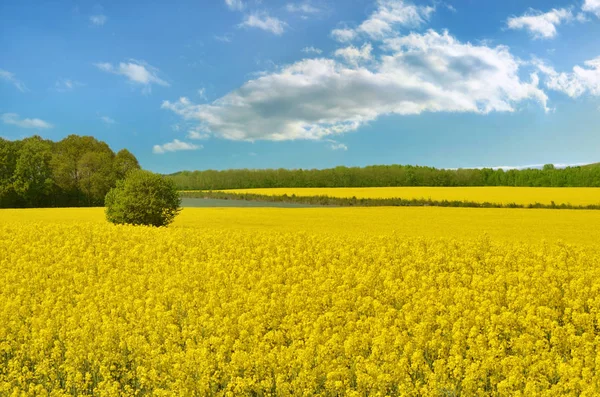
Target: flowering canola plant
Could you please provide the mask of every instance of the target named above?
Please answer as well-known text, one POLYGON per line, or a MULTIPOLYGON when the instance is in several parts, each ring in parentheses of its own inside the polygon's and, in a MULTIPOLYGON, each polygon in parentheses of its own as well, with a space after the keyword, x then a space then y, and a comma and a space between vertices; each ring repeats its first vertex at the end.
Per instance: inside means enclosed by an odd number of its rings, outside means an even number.
POLYGON ((366 188, 266 188, 221 190, 232 193, 248 193, 266 195, 271 195, 322 196, 345 198, 378 198, 429 199, 437 201, 446 200, 450 201, 485 202, 501 204, 513 204, 526 205, 538 203, 548 205, 553 202, 558 205, 563 204, 569 204, 575 206, 596 205, 600 204, 600 188, 566 188, 544 187, 370 187, 366 188))
MULTIPOLYGON (((255 225, 240 228, 225 214, 249 215, 254 209, 239 211, 183 211, 181 220, 169 228, 117 226, 103 222, 94 210, 0 211, 0 257, 0 396, 91 395, 103 396, 286 395, 518 396, 597 395, 600 388, 600 247, 594 243, 526 241, 471 235, 458 238, 452 228, 442 238, 366 227, 343 233, 344 228, 320 226, 320 232, 308 227, 307 211, 287 210, 286 223, 297 217, 292 229, 255 225), (203 215, 214 221, 219 213, 229 224, 203 226, 203 215), (80 214, 61 221, 52 211, 80 214)), ((387 214, 382 208, 369 216, 387 214)), ((528 211, 551 215, 553 211, 528 211)))

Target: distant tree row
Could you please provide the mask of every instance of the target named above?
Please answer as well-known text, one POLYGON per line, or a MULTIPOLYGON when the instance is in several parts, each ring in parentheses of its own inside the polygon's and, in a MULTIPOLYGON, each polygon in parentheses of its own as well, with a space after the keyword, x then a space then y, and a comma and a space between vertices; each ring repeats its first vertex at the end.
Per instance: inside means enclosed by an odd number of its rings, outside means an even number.
POLYGON ((11 141, 0 138, 0 208, 86 206, 94 206, 103 205, 105 196, 110 189, 131 170, 140 168, 138 161, 132 153, 124 149, 115 154, 107 144, 89 136, 71 135, 58 142, 43 139, 37 135, 20 140, 11 141))
POLYGON ((256 170, 244 169, 217 171, 213 170, 199 171, 183 171, 169 176, 180 190, 200 190, 290 187, 380 187, 403 186, 509 186, 532 187, 600 187, 600 167, 570 167, 559 170, 549 163, 541 169, 508 170, 480 169, 462 169, 452 170, 418 166, 400 165, 367 166, 362 168, 342 166, 330 169, 316 170, 302 170, 272 169, 256 170))

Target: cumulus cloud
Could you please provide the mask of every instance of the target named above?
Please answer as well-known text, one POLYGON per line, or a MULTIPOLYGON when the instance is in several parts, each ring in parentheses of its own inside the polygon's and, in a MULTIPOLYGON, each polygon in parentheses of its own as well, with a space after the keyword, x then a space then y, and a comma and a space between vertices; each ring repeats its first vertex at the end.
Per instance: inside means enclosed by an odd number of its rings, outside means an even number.
POLYGON ((403 0, 377 0, 377 8, 371 16, 359 26, 357 30, 375 39, 380 39, 394 33, 396 27, 408 27, 413 28, 418 27, 426 23, 436 8, 429 6, 418 6, 407 2, 403 0))
POLYGON ((552 90, 562 92, 573 98, 575 98, 585 94, 589 94, 595 96, 600 96, 600 57, 584 62, 584 68, 578 65, 574 67, 572 72, 567 73, 563 72, 559 73, 552 67, 538 60, 536 64, 541 73, 545 74, 545 85, 552 90))
POLYGON ((40 119, 35 118, 31 119, 29 118, 21 119, 18 114, 14 113, 4 113, 1 117, 4 124, 14 125, 23 128, 44 129, 48 129, 53 128, 52 124, 40 119))
POLYGON ((195 104, 185 97, 173 102, 165 100, 161 107, 172 111, 189 121, 195 121, 211 134, 231 140, 268 140, 319 139, 355 130, 366 123, 386 114, 411 115, 427 112, 467 112, 484 114, 492 112, 513 112, 518 103, 529 100, 538 101, 545 110, 548 96, 538 87, 539 79, 535 73, 530 76, 530 81, 522 81, 519 75, 521 63, 503 46, 491 47, 461 42, 446 32, 439 33, 432 30, 422 34, 414 33, 407 36, 386 40, 382 50, 387 52, 367 65, 359 66, 324 58, 305 59, 249 81, 236 90, 209 104, 195 104))
POLYGON ((287 25, 286 23, 275 17, 271 17, 266 13, 255 13, 246 16, 244 21, 238 26, 246 28, 257 28, 274 34, 279 35, 283 34, 287 25))
POLYGON ((539 11, 530 9, 527 13, 522 16, 509 18, 507 22, 508 29, 523 29, 527 30, 532 34, 534 38, 541 39, 547 39, 555 37, 557 34, 557 26, 564 22, 572 21, 574 17, 570 9, 553 9, 549 12, 543 13, 539 11))
POLYGON ((600 0, 585 0, 585 2, 582 8, 584 12, 585 11, 588 12, 593 13, 600 18, 600 0))
POLYGON ((331 37, 340 42, 348 42, 353 40, 361 34, 373 40, 381 40, 398 35, 398 28, 417 28, 429 21, 431 15, 436 9, 430 6, 418 6, 404 0, 377 0, 377 6, 373 13, 355 29, 345 28, 340 28, 332 30, 331 37))
POLYGON ((0 80, 2 80, 15 86, 18 90, 22 92, 26 92, 29 91, 23 82, 22 82, 16 78, 14 73, 12 73, 6 70, 0 69, 0 80))
POLYGON ((342 43, 351 41, 355 39, 357 35, 355 31, 353 29, 345 28, 339 28, 331 31, 331 37, 335 40, 342 43))
POLYGON ((99 63, 93 64, 99 69, 105 72, 111 73, 124 76, 132 83, 144 86, 144 91, 150 93, 151 85, 155 84, 168 87, 170 84, 158 77, 159 70, 144 62, 132 59, 127 62, 122 62, 114 66, 109 63, 99 63))
POLYGON ((225 3, 230 10, 239 11, 243 10, 245 6, 242 0, 225 0, 225 3))
POLYGON ((202 145, 197 145, 181 141, 175 138, 172 142, 169 142, 162 145, 153 145, 153 153, 158 154, 163 154, 167 152, 186 151, 202 149, 202 145))
POLYGON ((90 16, 90 21, 93 25, 98 26, 102 26, 106 23, 107 19, 108 18, 104 15, 100 14, 98 15, 94 15, 90 16))
POLYGON ((372 45, 369 43, 365 43, 362 47, 358 48, 354 46, 351 46, 344 48, 339 49, 335 51, 335 56, 342 58, 347 62, 351 64, 356 65, 364 61, 368 61, 372 59, 372 54, 371 56, 372 49, 372 45))

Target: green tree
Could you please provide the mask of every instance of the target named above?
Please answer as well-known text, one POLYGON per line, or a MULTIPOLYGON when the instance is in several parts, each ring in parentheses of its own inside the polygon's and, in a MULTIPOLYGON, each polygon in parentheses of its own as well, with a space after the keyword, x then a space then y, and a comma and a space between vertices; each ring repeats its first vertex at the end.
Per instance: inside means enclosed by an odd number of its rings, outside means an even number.
POLYGON ((78 187, 85 196, 87 205, 101 205, 108 191, 114 186, 116 181, 115 174, 113 170, 113 157, 112 152, 102 151, 91 151, 84 154, 77 163, 78 187))
POLYGON ((117 224, 126 224, 160 226, 166 226, 172 222, 180 210, 181 199, 174 183, 158 174, 142 170, 132 170, 125 179, 117 181, 116 187, 110 190, 105 199, 107 221, 117 224))
POLYGON ((11 141, 0 138, 0 208, 12 207, 17 206, 18 196, 14 190, 13 181, 13 176, 15 171, 17 159, 21 143, 20 141, 11 141))
POLYGON ((113 166, 115 174, 117 179, 124 179, 129 172, 133 170, 140 169, 140 166, 138 161, 134 155, 126 149, 121 149, 116 155, 113 162, 113 166))
MULTIPOLYGON (((89 195, 92 188, 90 185, 90 161, 93 163, 90 159, 99 157, 88 155, 88 153, 97 153, 108 162, 107 167, 97 167, 97 172, 101 172, 103 175, 95 179, 103 180, 112 178, 111 187, 113 186, 116 179, 112 167, 113 158, 115 157, 114 153, 106 143, 99 141, 93 137, 87 136, 70 135, 57 143, 53 154, 52 165, 53 175, 57 185, 63 190, 62 194, 63 204, 68 205, 91 205, 94 201, 94 197, 89 195), (87 160, 81 160, 87 156, 87 160)), ((93 190, 99 190, 99 187, 94 187, 93 190)), ((101 201, 105 193, 98 199, 101 201)))
POLYGON ((13 186, 16 193, 26 202, 28 206, 46 206, 51 205, 48 197, 51 193, 54 186, 54 182, 52 178, 52 171, 50 165, 52 157, 52 142, 44 140, 38 136, 34 136, 24 140, 17 159, 15 169, 13 176, 13 186))

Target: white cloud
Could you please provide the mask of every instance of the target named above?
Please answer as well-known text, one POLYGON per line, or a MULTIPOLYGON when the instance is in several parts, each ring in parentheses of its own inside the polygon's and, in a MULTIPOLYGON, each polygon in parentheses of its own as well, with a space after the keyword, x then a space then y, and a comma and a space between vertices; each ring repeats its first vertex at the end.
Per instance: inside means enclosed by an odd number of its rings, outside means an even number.
POLYGON ((108 18, 104 15, 100 14, 98 15, 94 15, 90 16, 90 21, 93 25, 98 26, 102 26, 106 23, 107 19, 108 18))
POLYGON ((348 42, 353 40, 360 35, 365 35, 371 39, 376 40, 382 40, 392 37, 397 36, 399 27, 416 28, 421 26, 428 22, 431 15, 435 10, 435 7, 427 6, 418 6, 404 0, 377 0, 377 7, 373 13, 355 29, 345 28, 340 28, 332 30, 331 37, 339 42, 348 42))
POLYGON ((532 74, 530 82, 524 82, 519 78, 521 62, 504 46, 491 47, 461 42, 446 32, 440 33, 431 30, 423 34, 413 33, 407 36, 386 40, 383 50, 387 52, 365 66, 343 64, 331 59, 305 59, 249 81, 236 90, 209 104, 195 104, 185 97, 174 102, 164 101, 162 107, 172 111, 189 121, 195 121, 211 134, 231 140, 269 140, 318 139, 355 130, 366 123, 386 114, 411 115, 427 112, 467 112, 483 114, 494 112, 512 112, 520 102, 531 100, 539 102, 546 110, 547 96, 538 86, 539 80, 537 74, 532 74))
POLYGON ((276 35, 280 35, 283 34, 287 24, 276 17, 272 17, 265 13, 255 13, 246 16, 244 20, 239 26, 249 28, 247 27, 256 28, 270 32, 276 35))
POLYGON ((117 122, 113 119, 107 116, 101 116, 100 119, 106 124, 111 125, 116 123, 117 122))
POLYGON ((207 131, 201 126, 198 126, 188 130, 187 139, 200 140, 204 140, 210 138, 210 133, 207 131))
POLYGON ((339 49, 335 51, 335 56, 345 59, 349 63, 355 65, 363 61, 368 61, 372 59, 372 55, 371 54, 372 50, 372 46, 370 43, 366 43, 360 48, 351 45, 351 46, 345 48, 339 49))
POLYGON ((355 31, 353 29, 343 28, 339 28, 331 31, 331 37, 335 40, 339 42, 347 42, 351 41, 355 39, 357 35, 355 31))
POLYGON ((316 14, 322 12, 323 10, 315 6, 308 2, 304 2, 302 3, 288 3, 286 6, 286 10, 289 12, 293 13, 316 14))
POLYGON ((197 90, 197 95, 198 93, 199 97, 205 100, 207 100, 206 91, 204 87, 197 90))
POLYGON ((216 35, 215 34, 214 39, 221 42, 230 43, 232 42, 232 36, 231 34, 228 34, 220 36, 216 35))
POLYGON ((527 30, 532 34, 534 38, 541 39, 547 39, 555 37, 557 33, 556 27, 566 21, 572 21, 574 17, 570 9, 553 9, 549 12, 543 13, 539 11, 530 9, 527 13, 519 17, 510 17, 507 22, 508 29, 523 29, 527 30))
POLYGON ((243 10, 245 6, 242 0, 225 0, 225 3, 230 10, 239 11, 243 10))
POLYGON ((55 86, 56 91, 63 92, 71 91, 76 88, 85 85, 82 83, 69 79, 60 79, 56 81, 55 86))
POLYGON ((4 124, 8 124, 17 126, 23 128, 48 129, 53 128, 53 125, 43 120, 35 118, 31 119, 27 118, 23 119, 19 118, 18 114, 14 113, 4 113, 1 117, 4 124))
POLYGON ((329 142, 329 146, 328 144, 329 149, 333 150, 334 151, 347 151, 348 149, 347 145, 344 144, 336 141, 334 140, 328 139, 325 141, 329 142))
POLYGON ((14 74, 6 70, 0 69, 0 80, 2 80, 9 83, 14 85, 18 90, 22 92, 26 92, 29 91, 23 82, 22 82, 16 78, 14 74))
POLYGON ((600 0, 585 0, 585 2, 582 8, 582 10, 588 12, 593 13, 600 18, 600 0))
POLYGON ((394 34, 396 27, 403 27, 416 28, 426 23, 436 8, 429 6, 417 6, 402 0, 377 0, 378 7, 372 15, 357 28, 357 32, 364 33, 374 39, 381 39, 394 34))
POLYGON ((151 85, 155 84, 168 87, 170 84, 158 77, 159 70, 157 68, 153 67, 142 61, 132 59, 127 62, 121 62, 117 67, 109 63, 96 63, 95 66, 101 70, 106 72, 124 76, 132 83, 144 86, 144 92, 150 92, 151 85))
POLYGON ((578 97, 587 93, 594 96, 600 96, 600 57, 584 62, 585 67, 575 66, 572 72, 568 73, 559 73, 552 67, 547 65, 540 61, 535 62, 539 70, 546 76, 545 85, 550 89, 562 92, 573 98, 578 97))
POLYGON ((186 151, 193 150, 197 150, 203 148, 203 145, 198 145, 192 144, 178 140, 179 139, 175 139, 171 142, 160 145, 153 145, 153 153, 158 154, 163 154, 167 152, 186 151))
POLYGON ((322 53, 323 52, 321 49, 310 46, 311 47, 306 47, 301 50, 303 53, 310 54, 316 54, 318 55, 322 53))

